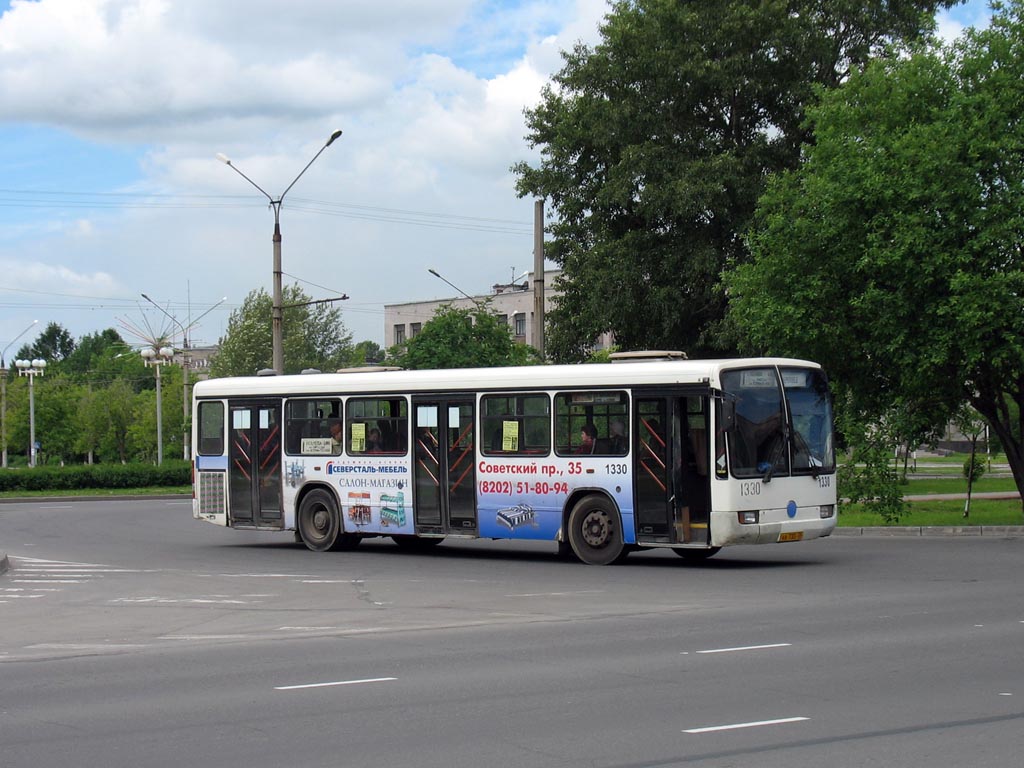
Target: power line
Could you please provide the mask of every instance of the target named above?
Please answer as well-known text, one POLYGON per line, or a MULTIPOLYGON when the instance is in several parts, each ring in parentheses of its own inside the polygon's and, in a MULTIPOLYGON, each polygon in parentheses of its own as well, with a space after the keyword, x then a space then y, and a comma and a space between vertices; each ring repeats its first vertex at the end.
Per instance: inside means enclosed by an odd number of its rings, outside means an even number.
MULTIPOLYGON (((0 208, 91 209, 237 209, 250 207, 255 197, 250 195, 224 195, 167 193, 58 191, 0 188, 0 208)), ((289 209, 322 215, 424 227, 518 235, 533 235, 532 223, 516 220, 377 206, 304 198, 292 198, 289 209)))

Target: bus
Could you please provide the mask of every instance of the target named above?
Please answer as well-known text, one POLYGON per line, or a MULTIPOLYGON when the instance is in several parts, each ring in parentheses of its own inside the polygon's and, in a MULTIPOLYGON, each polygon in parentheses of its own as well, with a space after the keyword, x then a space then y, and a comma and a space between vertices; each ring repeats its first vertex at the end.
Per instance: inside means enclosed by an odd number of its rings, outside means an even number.
POLYGON ((193 517, 216 525, 259 531, 294 531, 296 539, 315 552, 350 549, 368 537, 388 537, 405 549, 426 549, 448 538, 551 541, 559 550, 593 566, 615 563, 637 549, 669 548, 685 559, 701 560, 730 545, 803 541, 829 536, 836 525, 836 476, 831 403, 827 379, 819 365, 804 360, 769 357, 704 361, 676 359, 588 364, 418 371, 375 369, 212 379, 196 383, 193 390, 193 517))

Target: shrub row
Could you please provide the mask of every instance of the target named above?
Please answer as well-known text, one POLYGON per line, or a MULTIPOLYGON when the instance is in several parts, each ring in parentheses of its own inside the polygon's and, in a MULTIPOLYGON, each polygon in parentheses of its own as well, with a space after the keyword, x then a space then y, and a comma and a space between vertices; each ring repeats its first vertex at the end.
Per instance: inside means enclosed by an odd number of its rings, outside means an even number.
POLYGON ((191 483, 191 463, 183 460, 170 460, 159 466, 147 464, 111 464, 79 465, 59 467, 46 466, 33 468, 0 470, 0 491, 32 491, 110 488, 111 489, 185 486, 191 483))

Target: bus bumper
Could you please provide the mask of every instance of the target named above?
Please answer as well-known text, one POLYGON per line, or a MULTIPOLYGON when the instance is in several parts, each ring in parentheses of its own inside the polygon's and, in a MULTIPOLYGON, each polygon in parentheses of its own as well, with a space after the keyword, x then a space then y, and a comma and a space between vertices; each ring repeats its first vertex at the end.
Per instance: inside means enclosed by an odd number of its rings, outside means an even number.
POLYGON ((788 518, 785 510, 762 510, 759 523, 744 524, 740 522, 738 515, 731 513, 713 514, 711 522, 711 546, 727 546, 739 544, 759 544, 780 543, 815 539, 829 536, 835 529, 837 521, 834 511, 831 517, 821 518, 818 506, 816 506, 808 509, 800 509, 793 519, 788 518))

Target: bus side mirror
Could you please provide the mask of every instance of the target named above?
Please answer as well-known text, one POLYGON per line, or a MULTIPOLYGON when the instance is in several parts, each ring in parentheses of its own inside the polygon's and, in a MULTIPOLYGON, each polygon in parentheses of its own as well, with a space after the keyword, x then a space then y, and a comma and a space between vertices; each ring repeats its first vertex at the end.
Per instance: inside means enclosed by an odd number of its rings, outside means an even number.
POLYGON ((735 427, 736 419, 736 410, 735 401, 729 400, 723 400, 721 403, 721 430, 726 432, 730 431, 735 427))

